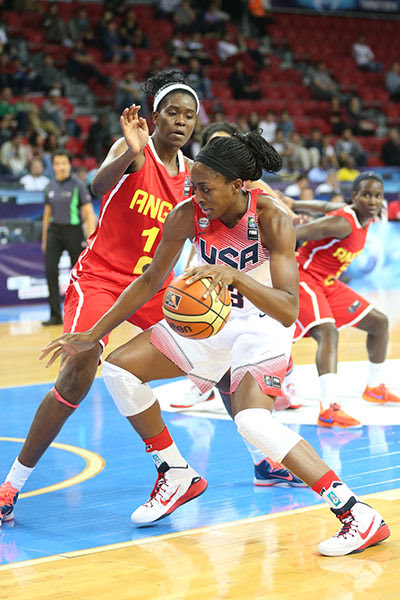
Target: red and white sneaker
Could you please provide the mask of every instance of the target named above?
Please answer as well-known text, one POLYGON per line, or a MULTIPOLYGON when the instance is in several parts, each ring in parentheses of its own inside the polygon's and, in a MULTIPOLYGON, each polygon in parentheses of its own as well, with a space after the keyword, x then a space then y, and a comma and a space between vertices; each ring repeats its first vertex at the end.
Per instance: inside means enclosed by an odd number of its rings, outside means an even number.
POLYGON ((365 503, 358 501, 353 496, 342 509, 330 509, 341 522, 342 526, 339 532, 327 540, 320 543, 318 547, 319 552, 325 556, 340 556, 362 552, 368 547, 376 545, 389 537, 390 531, 380 514, 374 509, 365 503))
POLYGON ((0 485, 0 527, 3 521, 5 522, 11 520, 14 518, 13 510, 19 494, 19 491, 14 488, 8 481, 0 485))
POLYGON ((185 409, 190 408, 200 403, 213 400, 215 399, 215 395, 214 388, 210 391, 202 393, 197 387, 193 385, 180 403, 171 403, 170 406, 176 409, 185 409))
POLYGON ((397 396, 390 391, 385 384, 380 384, 379 386, 373 387, 366 386, 366 387, 362 395, 362 398, 367 401, 373 403, 382 404, 380 405, 392 403, 395 404, 400 404, 400 397, 397 396))
POLYGON ((363 426, 360 422, 343 411, 338 403, 331 403, 329 407, 323 410, 321 405, 318 419, 317 424, 321 427, 329 427, 327 428, 337 427, 347 429, 351 429, 360 428, 363 426))
POLYGON ((164 473, 159 473, 156 483, 148 501, 136 509, 131 516, 131 520, 134 524, 141 525, 148 524, 164 518, 173 512, 180 506, 191 500, 201 495, 207 489, 207 481, 200 476, 188 465, 185 467, 174 467, 170 468, 164 473))

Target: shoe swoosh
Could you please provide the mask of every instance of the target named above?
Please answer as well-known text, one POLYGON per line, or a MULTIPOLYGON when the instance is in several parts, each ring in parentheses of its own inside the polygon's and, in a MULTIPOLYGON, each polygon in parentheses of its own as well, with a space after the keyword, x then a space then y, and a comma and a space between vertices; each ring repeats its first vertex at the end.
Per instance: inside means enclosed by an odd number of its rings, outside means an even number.
POLYGON ((172 495, 168 498, 166 500, 160 499, 160 502, 163 506, 167 506, 171 501, 176 494, 180 488, 180 486, 178 486, 178 487, 172 495))
POLYGON ((277 471, 271 470, 270 473, 271 475, 275 475, 279 477, 279 479, 283 479, 286 480, 291 481, 294 479, 292 474, 288 473, 288 475, 287 476, 279 474, 278 476, 279 471, 277 471))
POLYGON ((374 518, 367 530, 365 532, 361 532, 359 529, 359 534, 362 539, 365 540, 369 534, 372 528, 375 521, 375 516, 374 518))
POLYGON ((259 317, 262 318, 266 316, 266 313, 259 313, 259 317))
POLYGON ((381 394, 379 395, 374 393, 370 391, 368 391, 366 395, 369 395, 377 399, 381 400, 383 399, 383 395, 381 394))
POLYGON ((333 421, 333 417, 325 418, 321 416, 319 416, 319 418, 320 420, 328 423, 332 423, 333 421))

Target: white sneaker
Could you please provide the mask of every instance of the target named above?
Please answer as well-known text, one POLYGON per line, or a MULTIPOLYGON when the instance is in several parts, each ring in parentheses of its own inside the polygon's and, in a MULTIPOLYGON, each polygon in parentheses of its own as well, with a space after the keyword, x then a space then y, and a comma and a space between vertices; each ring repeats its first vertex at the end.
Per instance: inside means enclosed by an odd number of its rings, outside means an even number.
POLYGON ((185 467, 174 467, 170 468, 164 473, 159 473, 156 483, 148 501, 139 507, 132 513, 131 518, 132 522, 136 524, 142 525, 154 522, 163 518, 170 514, 183 504, 201 495, 207 489, 207 481, 201 477, 188 465, 185 467))
POLYGON ((375 545, 389 537, 390 531, 380 514, 375 509, 364 503, 351 498, 342 509, 331 509, 338 518, 342 522, 342 526, 339 532, 327 540, 320 543, 318 549, 321 554, 327 556, 341 556, 361 552, 371 546, 375 545))
POLYGON ((179 403, 171 403, 170 406, 177 409, 184 409, 189 408, 197 404, 215 399, 215 395, 214 390, 209 391, 202 393, 196 386, 192 385, 189 391, 185 396, 183 400, 179 403))

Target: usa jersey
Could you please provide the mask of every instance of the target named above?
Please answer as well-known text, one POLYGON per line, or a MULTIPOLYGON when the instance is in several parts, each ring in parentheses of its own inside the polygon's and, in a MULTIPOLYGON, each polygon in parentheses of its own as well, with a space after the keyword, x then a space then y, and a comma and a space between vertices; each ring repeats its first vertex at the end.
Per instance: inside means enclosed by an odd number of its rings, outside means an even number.
MULTIPOLYGON (((261 244, 256 213, 257 199, 260 193, 266 195, 263 190, 254 189, 249 192, 249 201, 247 210, 239 222, 234 228, 230 229, 218 219, 209 220, 193 199, 194 211, 195 237, 193 242, 200 264, 213 264, 226 265, 244 272, 259 282, 272 287, 269 263, 270 251, 261 244)), ((238 316, 251 311, 261 312, 253 304, 232 286, 229 286, 232 302, 232 316, 238 316)))
POLYGON ((364 247, 370 222, 363 228, 359 221, 355 212, 350 205, 327 214, 342 217, 348 221, 352 227, 352 233, 343 240, 335 238, 328 238, 312 241, 308 241, 298 249, 298 255, 297 260, 302 269, 317 279, 322 280, 326 286, 332 285, 349 266, 354 259, 361 253, 364 247))
POLYGON ((76 280, 83 273, 92 273, 98 278, 117 283, 125 288, 135 277, 139 276, 152 260, 156 249, 161 240, 164 223, 169 212, 179 203, 190 195, 190 173, 185 163, 182 151, 178 151, 179 172, 175 177, 170 176, 165 166, 157 154, 151 137, 144 151, 145 159, 144 164, 139 171, 129 174, 124 174, 115 186, 103 198, 97 228, 89 238, 87 248, 81 255, 71 273, 72 280, 76 280))

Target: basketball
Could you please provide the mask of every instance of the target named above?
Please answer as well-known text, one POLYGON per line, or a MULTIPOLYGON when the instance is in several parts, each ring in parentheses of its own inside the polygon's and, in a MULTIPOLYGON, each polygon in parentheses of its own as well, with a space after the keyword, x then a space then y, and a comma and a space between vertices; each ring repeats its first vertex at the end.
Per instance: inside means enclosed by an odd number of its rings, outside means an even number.
POLYGON ((231 301, 229 291, 225 288, 222 299, 216 298, 221 288, 218 284, 209 297, 204 298, 203 295, 211 284, 211 279, 204 278, 188 285, 183 277, 177 277, 170 284, 165 291, 163 299, 162 308, 165 318, 169 325, 175 332, 184 337, 194 339, 203 339, 211 337, 223 328, 229 316, 231 309, 231 301))

